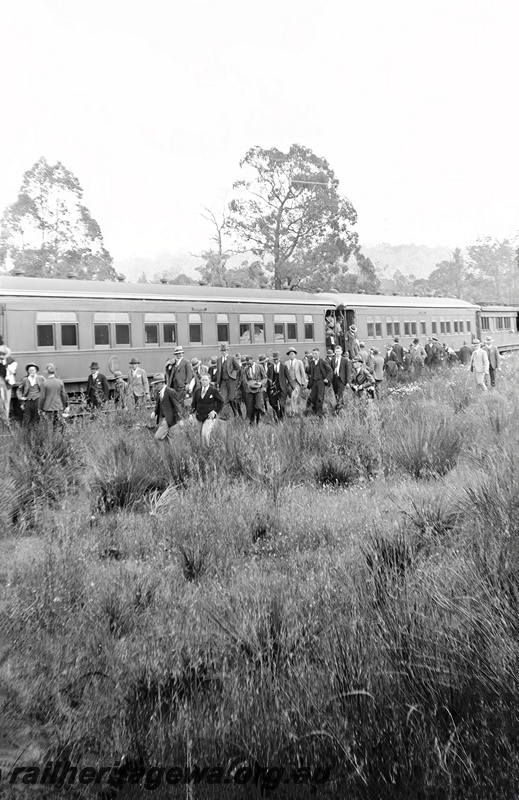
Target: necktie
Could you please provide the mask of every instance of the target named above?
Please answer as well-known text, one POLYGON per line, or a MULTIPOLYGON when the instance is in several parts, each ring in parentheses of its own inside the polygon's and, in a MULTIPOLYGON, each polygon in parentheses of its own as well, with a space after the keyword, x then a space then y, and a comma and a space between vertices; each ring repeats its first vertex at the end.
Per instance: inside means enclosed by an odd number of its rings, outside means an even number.
POLYGON ((204 398, 207 391, 207 389, 203 388, 201 394, 202 399, 204 398))

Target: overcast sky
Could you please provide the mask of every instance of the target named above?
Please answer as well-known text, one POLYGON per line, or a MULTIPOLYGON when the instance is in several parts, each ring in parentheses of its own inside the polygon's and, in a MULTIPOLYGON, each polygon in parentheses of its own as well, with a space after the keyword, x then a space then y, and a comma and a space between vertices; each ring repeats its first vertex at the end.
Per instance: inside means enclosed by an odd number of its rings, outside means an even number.
POLYGON ((513 236, 519 228, 519 133, 518 129, 519 3, 508 0, 270 0, 254 3, 243 0, 88 0, 4 0, 0 8, 2 96, 3 113, 0 128, 0 210, 15 200, 24 173, 42 154, 52 161, 59 160, 76 174, 85 192, 85 203, 101 226, 107 247, 116 258, 131 255, 153 256, 162 251, 199 251, 206 246, 212 230, 200 216, 203 206, 219 211, 234 180, 240 177, 239 160, 252 145, 285 149, 299 142, 327 160, 359 214, 358 229, 363 242, 469 245, 480 235, 513 236))

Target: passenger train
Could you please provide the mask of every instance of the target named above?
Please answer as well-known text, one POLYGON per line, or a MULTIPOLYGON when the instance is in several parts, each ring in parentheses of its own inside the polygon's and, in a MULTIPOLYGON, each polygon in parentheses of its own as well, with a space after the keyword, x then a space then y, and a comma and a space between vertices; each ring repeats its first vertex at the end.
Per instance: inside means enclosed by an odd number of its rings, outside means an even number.
POLYGON ((350 294, 310 294, 299 292, 172 285, 31 278, 0 276, 0 333, 19 363, 18 380, 22 377, 25 364, 31 361, 42 367, 53 361, 69 392, 80 391, 85 385, 91 361, 96 361, 107 376, 117 368, 126 375, 130 358, 137 357, 149 375, 161 371, 177 345, 182 345, 187 358, 197 357, 206 363, 219 352, 221 343, 227 343, 232 352, 254 356, 278 350, 285 356, 288 346, 294 346, 300 355, 316 346, 323 352, 333 344, 342 343, 348 327, 353 324, 357 327, 357 337, 369 346, 377 346, 382 350, 398 334, 403 345, 408 347, 416 335, 423 341, 433 334, 457 351, 467 341, 490 334, 501 351, 519 348, 519 306, 478 306, 454 298, 414 297, 350 294))

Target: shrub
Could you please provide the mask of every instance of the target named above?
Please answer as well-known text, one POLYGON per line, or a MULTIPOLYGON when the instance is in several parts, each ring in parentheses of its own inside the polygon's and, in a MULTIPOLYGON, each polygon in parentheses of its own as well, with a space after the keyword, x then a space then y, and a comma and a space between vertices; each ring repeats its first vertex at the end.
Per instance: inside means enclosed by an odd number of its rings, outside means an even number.
POLYGON ((454 467, 462 450, 463 440, 457 420, 446 414, 442 409, 432 405, 414 406, 406 415, 394 413, 385 428, 388 455, 396 464, 415 478, 428 478, 444 475, 454 467))

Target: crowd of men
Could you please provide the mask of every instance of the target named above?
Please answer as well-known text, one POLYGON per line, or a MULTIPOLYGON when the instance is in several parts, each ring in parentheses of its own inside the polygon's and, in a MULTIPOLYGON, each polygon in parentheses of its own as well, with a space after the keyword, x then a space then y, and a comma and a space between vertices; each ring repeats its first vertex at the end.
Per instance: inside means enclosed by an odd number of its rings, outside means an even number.
MULTIPOLYGON (((299 414, 323 416, 327 393, 336 414, 340 412, 350 396, 375 400, 380 398, 383 382, 391 385, 420 379, 424 368, 432 371, 459 363, 470 369, 478 387, 485 391, 496 383, 496 373, 500 366, 500 354, 489 335, 482 344, 476 339, 469 345, 465 342, 458 353, 432 335, 423 347, 417 337, 407 350, 396 336, 383 357, 377 347, 367 348, 364 342, 358 340, 356 327, 351 325, 344 340, 345 350, 338 344, 322 355, 318 347, 307 351, 299 359, 296 347, 289 347, 283 360, 279 351, 257 357, 230 353, 226 344, 220 346, 220 355, 205 365, 197 358, 187 359, 181 346, 176 347, 163 372, 154 374, 151 382, 135 356, 130 360, 127 378, 119 371, 114 372, 114 386, 111 392, 107 377, 101 373, 97 362, 91 363, 85 391, 86 404, 93 415, 110 400, 119 408, 146 406, 150 402, 155 403, 152 415, 157 425, 155 437, 158 441, 166 439, 175 424, 183 423, 190 412, 199 425, 203 442, 208 443, 217 418, 243 417, 252 425, 258 424, 270 411, 276 421, 299 414)), ((45 377, 40 376, 38 364, 26 364, 26 376, 17 384, 16 393, 25 426, 34 426, 44 417, 56 428, 70 413, 69 400, 63 381, 57 377, 55 364, 50 363, 45 366, 45 377)), ((0 400, 4 420, 8 423, 11 392, 16 383, 17 364, 3 341, 0 346, 0 400)))

